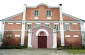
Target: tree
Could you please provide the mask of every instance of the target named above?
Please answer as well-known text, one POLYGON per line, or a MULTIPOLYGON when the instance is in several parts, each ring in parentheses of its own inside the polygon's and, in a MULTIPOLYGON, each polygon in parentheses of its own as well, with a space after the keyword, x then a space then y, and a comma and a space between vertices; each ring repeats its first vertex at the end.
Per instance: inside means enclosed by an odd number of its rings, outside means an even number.
POLYGON ((3 41, 4 46, 9 46, 10 39, 12 36, 12 31, 5 31, 3 41))

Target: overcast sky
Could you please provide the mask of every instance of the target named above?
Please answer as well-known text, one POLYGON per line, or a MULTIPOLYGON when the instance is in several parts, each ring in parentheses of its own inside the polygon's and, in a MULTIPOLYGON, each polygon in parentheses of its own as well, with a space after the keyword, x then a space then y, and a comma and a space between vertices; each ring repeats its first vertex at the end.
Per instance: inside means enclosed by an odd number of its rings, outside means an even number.
MULTIPOLYGON (((85 0, 0 0, 0 20, 4 18, 6 18, 21 12, 23 11, 23 5, 26 4, 28 5, 26 6, 36 6, 41 3, 44 3, 48 5, 49 6, 59 6, 57 5, 61 3, 62 5, 62 11, 69 14, 79 18, 85 20, 85 0)), ((0 24, 0 31, 1 29, 1 22, 0 24)))

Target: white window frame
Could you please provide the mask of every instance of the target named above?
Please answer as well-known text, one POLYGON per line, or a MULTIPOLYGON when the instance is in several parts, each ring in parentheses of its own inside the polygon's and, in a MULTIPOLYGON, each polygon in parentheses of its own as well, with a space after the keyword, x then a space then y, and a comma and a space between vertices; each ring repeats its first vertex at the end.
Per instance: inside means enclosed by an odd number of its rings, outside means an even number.
POLYGON ((46 12, 46 16, 49 17, 53 16, 52 15, 52 11, 51 10, 47 10, 46 12), (47 11, 50 11, 51 13, 51 15, 49 16, 47 15, 47 11))
POLYGON ((50 27, 50 26, 50 24, 51 23, 45 23, 45 26, 48 27, 50 27), (49 25, 49 26, 47 26, 46 25, 49 25))
POLYGON ((38 10, 34 10, 34 15, 35 17, 39 16, 39 11, 38 10), (38 15, 35 15, 35 11, 38 11, 38 15))

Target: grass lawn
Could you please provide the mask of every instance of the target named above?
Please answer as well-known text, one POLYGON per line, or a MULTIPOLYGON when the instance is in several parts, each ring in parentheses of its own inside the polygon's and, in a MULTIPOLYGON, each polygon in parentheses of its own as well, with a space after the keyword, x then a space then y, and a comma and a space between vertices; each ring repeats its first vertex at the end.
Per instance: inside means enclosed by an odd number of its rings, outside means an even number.
POLYGON ((68 53, 79 54, 85 54, 85 49, 66 49, 66 50, 68 53))

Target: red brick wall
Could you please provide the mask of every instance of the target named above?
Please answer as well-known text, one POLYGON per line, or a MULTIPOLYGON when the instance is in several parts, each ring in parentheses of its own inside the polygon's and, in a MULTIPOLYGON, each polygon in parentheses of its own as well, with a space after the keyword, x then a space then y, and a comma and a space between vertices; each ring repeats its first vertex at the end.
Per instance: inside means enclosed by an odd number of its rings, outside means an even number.
POLYGON ((37 20, 47 20, 46 10, 47 12, 47 10, 51 10, 52 12, 52 17, 51 15, 52 19, 50 20, 60 20, 59 17, 60 19, 59 8, 54 9, 56 8, 49 8, 43 5, 40 5, 42 6, 38 6, 37 8, 27 8, 26 13, 26 20, 34 20, 34 11, 37 10, 39 11, 39 16, 38 17, 39 19, 37 20))
POLYGON ((63 14, 62 17, 63 15, 63 20, 68 21, 73 21, 78 20, 71 17, 67 16, 63 14))
POLYGON ((16 24, 16 22, 15 22, 12 24, 8 24, 8 22, 6 22, 5 25, 5 30, 21 30, 22 28, 22 24, 16 24))
POLYGON ((74 46, 81 46, 82 45, 82 41, 81 32, 79 31, 65 31, 64 36, 65 40, 64 38, 65 44, 65 46, 70 45, 70 44, 74 46), (65 35, 70 35, 70 37, 65 37, 65 35), (73 37, 73 35, 78 35, 78 37, 73 37))
POLYGON ((80 27, 80 23, 74 24, 70 23, 70 29, 73 30, 81 30, 80 27))
MULTIPOLYGON (((21 35, 21 31, 11 31, 11 35, 12 35, 9 40, 9 46, 11 46, 20 45, 21 39, 21 35), (20 37, 15 37, 16 34, 19 34, 20 36, 20 37)), ((4 39, 3 37, 4 40, 7 35, 4 35, 4 39)), ((7 34, 5 33, 10 31, 5 31, 4 34, 7 34)), ((6 45, 4 43, 3 41, 3 45, 6 45)))

